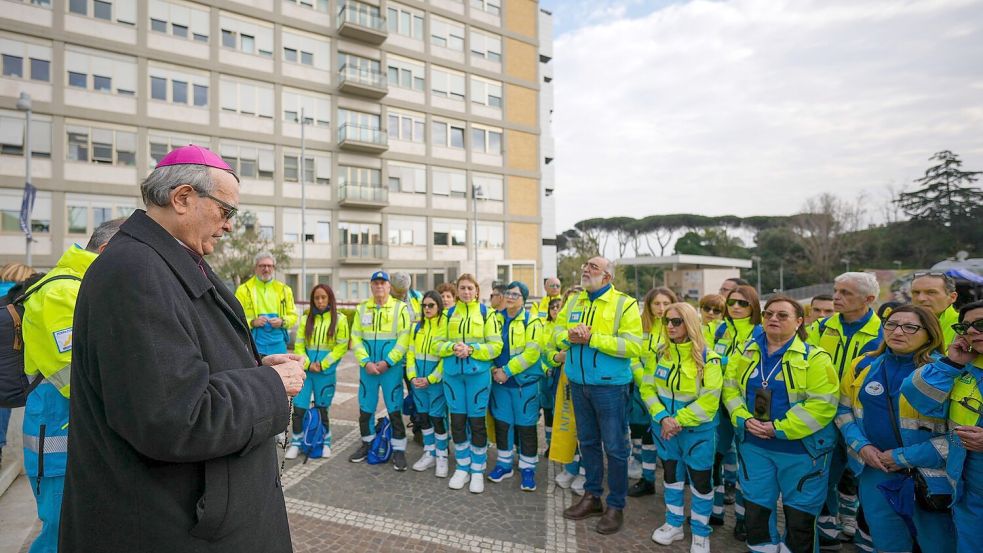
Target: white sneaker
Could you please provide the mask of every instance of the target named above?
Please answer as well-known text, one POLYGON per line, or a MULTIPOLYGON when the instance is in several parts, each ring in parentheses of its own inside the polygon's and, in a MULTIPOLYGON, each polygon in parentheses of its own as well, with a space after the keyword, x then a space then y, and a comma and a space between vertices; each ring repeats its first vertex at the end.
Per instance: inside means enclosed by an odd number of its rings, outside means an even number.
POLYGON ((472 473, 470 481, 469 490, 472 493, 478 494, 484 491, 484 473, 472 473))
POLYGON ((570 473, 563 469, 555 478, 555 482, 557 486, 563 489, 569 489, 571 486, 571 484, 576 477, 576 475, 570 473))
POLYGON ((456 469, 450 479, 448 484, 450 489, 458 490, 463 488, 466 483, 468 483, 470 476, 470 472, 462 469, 456 469))
POLYGON ((661 545, 669 545, 673 543, 684 539, 684 531, 682 527, 676 527, 667 523, 653 531, 651 538, 653 541, 661 545))
POLYGON ((435 463, 436 463, 435 476, 439 478, 446 478, 448 475, 448 459, 445 457, 437 457, 435 463))
POLYGON ((322 449, 322 458, 326 459, 331 457, 332 453, 331 446, 327 445, 324 445, 322 449))
POLYGON ((642 463, 633 456, 629 458, 628 465, 628 477, 631 479, 640 479, 642 476, 642 463))
POLYGON ((695 534, 692 538, 692 542, 691 546, 690 553, 710 553, 710 542, 708 537, 702 536, 695 536, 695 534))
POLYGON ((586 482, 586 479, 584 475, 580 475, 578 474, 573 480, 571 484, 571 491, 577 495, 582 496, 584 495, 585 491, 584 487, 586 482))
POLYGON ((428 452, 424 452, 423 456, 411 467, 415 471, 421 472, 433 467, 436 463, 435 457, 428 452))
POLYGON ((285 456, 286 460, 292 460, 297 458, 300 452, 299 447, 294 445, 290 445, 286 451, 285 456))

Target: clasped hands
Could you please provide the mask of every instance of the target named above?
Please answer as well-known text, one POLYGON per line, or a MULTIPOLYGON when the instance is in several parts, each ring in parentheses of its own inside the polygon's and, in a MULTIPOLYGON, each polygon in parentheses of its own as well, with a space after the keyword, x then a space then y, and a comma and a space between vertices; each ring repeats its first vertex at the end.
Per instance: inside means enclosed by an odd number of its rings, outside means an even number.
POLYGON ((277 373, 280 378, 288 397, 294 397, 299 393, 307 376, 303 366, 304 358, 299 355, 287 353, 285 354, 275 354, 264 357, 261 361, 262 366, 271 366, 277 373))
POLYGON ((460 359, 465 359, 471 356, 474 350, 473 346, 470 346, 462 342, 459 342, 453 346, 453 352, 456 357, 460 359))
POLYGON ((283 324, 283 319, 278 317, 270 318, 262 315, 254 319, 251 323, 253 327, 258 328, 265 326, 266 323, 268 323, 274 328, 281 328, 283 324))
POLYGON ((371 375, 379 375, 384 373, 389 370, 390 366, 386 361, 382 361, 378 362, 367 362, 364 367, 366 372, 371 375))
POLYGON ((568 339, 571 344, 589 344, 591 336, 591 328, 583 324, 578 324, 578 325, 568 330, 568 339))
POLYGON ((494 367, 492 374, 493 379, 496 383, 503 384, 510 378, 505 372, 503 368, 499 367, 494 367))
POLYGON ((755 436, 761 439, 773 439, 776 435, 774 424, 771 422, 761 421, 753 418, 745 420, 745 430, 755 436))

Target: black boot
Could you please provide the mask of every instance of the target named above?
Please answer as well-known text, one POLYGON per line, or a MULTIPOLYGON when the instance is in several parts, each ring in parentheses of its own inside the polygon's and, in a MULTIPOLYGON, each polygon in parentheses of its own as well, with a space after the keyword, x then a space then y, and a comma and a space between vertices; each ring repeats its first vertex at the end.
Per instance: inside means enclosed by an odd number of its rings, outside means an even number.
POLYGON ((630 487, 627 493, 628 497, 641 497, 655 494, 655 488, 654 483, 643 478, 642 478, 630 487))

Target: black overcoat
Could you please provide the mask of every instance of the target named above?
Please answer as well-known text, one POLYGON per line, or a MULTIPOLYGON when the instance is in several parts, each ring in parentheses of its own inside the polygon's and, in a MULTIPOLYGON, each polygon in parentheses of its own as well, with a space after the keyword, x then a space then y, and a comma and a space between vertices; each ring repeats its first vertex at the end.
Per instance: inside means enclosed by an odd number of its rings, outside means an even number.
POLYGON ((242 307, 206 264, 198 265, 188 250, 142 210, 135 211, 86 273, 79 294, 74 323, 68 462, 60 532, 60 552, 256 552, 271 553, 292 551, 274 436, 286 428, 290 414, 284 386, 273 368, 259 365, 242 307))

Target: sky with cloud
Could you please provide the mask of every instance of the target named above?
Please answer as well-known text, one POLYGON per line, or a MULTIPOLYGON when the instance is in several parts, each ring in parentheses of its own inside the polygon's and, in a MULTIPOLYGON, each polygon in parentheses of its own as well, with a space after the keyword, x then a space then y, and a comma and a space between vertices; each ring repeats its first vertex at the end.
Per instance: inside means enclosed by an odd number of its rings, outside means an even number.
POLYGON ((961 156, 965 169, 983 170, 983 0, 732 0, 728 1, 612 0, 541 0, 541 7, 554 12, 554 57, 557 226, 561 231, 588 217, 686 212, 710 214, 786 214, 798 211, 808 197, 828 191, 850 200, 864 196, 875 213, 889 196, 888 187, 906 187, 923 174, 933 153, 948 148, 961 156))

